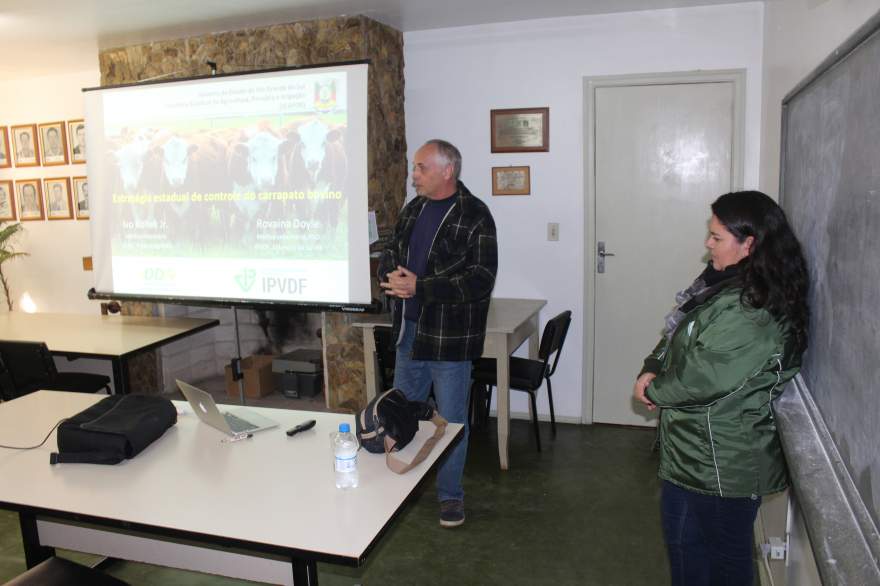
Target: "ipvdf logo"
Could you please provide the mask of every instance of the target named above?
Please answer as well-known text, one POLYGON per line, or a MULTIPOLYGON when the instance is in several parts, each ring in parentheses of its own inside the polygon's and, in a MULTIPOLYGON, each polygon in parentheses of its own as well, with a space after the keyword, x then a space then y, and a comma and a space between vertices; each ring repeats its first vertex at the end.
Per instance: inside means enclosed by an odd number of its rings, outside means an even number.
POLYGON ((256 281, 256 270, 252 269, 243 269, 241 272, 235 275, 235 280, 243 292, 248 292, 253 286, 256 281))

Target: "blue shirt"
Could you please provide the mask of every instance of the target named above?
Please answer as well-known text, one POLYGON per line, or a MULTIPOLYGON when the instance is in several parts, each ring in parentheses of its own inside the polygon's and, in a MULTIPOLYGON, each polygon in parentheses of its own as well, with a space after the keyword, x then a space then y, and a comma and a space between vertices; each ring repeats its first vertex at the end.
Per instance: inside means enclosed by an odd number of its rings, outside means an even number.
MULTIPOLYGON (((425 276, 427 265, 428 256, 436 234, 444 218, 456 200, 455 194, 441 200, 429 200, 425 205, 415 223, 410 236, 406 268, 416 274, 417 278, 425 276)), ((417 321, 421 310, 421 302, 416 298, 405 299, 404 308, 404 319, 411 321, 417 321)))

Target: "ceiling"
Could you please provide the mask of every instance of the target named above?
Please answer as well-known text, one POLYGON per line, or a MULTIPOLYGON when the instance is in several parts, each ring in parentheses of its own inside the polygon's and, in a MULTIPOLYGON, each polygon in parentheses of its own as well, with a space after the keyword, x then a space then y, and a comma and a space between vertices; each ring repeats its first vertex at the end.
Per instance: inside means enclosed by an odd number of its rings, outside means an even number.
POLYGON ((405 32, 459 26, 532 19, 729 3, 748 0, 444 0, 276 0, 0 0, 0 79, 19 79, 96 68, 98 49, 278 23, 346 15, 362 14, 405 32))

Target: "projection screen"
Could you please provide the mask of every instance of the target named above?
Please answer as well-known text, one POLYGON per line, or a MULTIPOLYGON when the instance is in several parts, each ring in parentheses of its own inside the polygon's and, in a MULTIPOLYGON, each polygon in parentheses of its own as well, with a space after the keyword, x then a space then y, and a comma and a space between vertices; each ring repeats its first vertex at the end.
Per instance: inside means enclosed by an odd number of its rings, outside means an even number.
POLYGON ((159 300, 228 300, 241 303, 370 304, 367 191, 367 63, 358 63, 315 68, 289 69, 157 83, 85 89, 85 101, 89 203, 95 287, 98 295, 142 296, 159 300))

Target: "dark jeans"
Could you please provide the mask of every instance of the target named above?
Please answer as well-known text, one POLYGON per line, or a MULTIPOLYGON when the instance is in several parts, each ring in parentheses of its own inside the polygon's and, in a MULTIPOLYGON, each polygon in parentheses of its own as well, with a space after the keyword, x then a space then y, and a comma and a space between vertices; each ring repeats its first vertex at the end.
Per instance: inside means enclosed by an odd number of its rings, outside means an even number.
POLYGON ((760 497, 754 498, 734 498, 706 495, 683 489, 664 480, 662 490, 661 505, 662 521, 671 570, 671 586, 749 586, 753 585, 754 571, 753 551, 754 547, 753 526, 761 501, 760 497))

